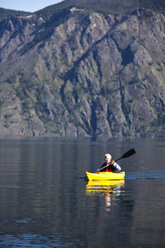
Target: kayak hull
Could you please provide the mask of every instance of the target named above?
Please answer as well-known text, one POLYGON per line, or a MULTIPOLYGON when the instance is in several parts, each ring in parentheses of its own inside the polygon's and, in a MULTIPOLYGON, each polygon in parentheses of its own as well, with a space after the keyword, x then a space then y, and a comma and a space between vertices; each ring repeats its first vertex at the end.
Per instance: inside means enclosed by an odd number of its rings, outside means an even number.
POLYGON ((119 173, 109 172, 102 172, 94 173, 86 172, 86 175, 89 181, 102 180, 119 180, 124 179, 125 175, 125 172, 123 171, 119 173))

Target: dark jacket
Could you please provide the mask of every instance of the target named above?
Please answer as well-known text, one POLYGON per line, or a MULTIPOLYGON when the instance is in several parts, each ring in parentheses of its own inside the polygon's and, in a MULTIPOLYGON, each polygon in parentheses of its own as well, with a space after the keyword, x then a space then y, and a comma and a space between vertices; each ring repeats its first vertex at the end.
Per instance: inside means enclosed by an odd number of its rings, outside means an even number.
POLYGON ((103 163, 101 167, 98 169, 102 172, 120 172, 121 171, 121 167, 115 162, 114 164, 108 163, 104 162, 106 163, 103 163), (105 167, 106 165, 107 167, 101 170, 101 168, 105 167))

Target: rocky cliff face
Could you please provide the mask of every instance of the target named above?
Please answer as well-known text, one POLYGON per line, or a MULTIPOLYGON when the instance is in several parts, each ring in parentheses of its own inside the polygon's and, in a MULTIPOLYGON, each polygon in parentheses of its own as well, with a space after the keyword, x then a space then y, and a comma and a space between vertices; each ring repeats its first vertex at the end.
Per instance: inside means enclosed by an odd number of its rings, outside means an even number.
POLYGON ((165 15, 145 9, 141 9, 123 17, 103 14, 95 12, 87 12, 82 9, 71 8, 66 11, 64 20, 60 24, 55 15, 48 19, 35 14, 29 16, 11 17, 4 18, 0 23, 0 135, 40 136, 78 137, 103 138, 137 136, 142 137, 146 136, 161 137, 165 136, 165 15))

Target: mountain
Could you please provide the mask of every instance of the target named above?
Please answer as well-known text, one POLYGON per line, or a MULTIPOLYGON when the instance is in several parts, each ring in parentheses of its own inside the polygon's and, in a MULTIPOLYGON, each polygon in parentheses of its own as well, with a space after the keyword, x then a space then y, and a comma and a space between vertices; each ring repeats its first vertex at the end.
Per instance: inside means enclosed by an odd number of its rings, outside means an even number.
POLYGON ((0 28, 0 136, 43 136, 66 137, 86 137, 94 139, 102 139, 116 137, 165 137, 165 29, 164 2, 160 0, 145 1, 141 0, 137 1, 127 0, 120 1, 104 0, 75 0, 67 0, 34 13, 19 13, 1 9, 0 28))
POLYGON ((14 16, 18 17, 16 16, 26 16, 30 14, 30 12, 18 11, 8 9, 0 8, 0 20, 6 18, 7 17, 14 16))
POLYGON ((125 15, 135 10, 142 8, 148 9, 161 13, 165 13, 165 4, 164 0, 113 0, 67 0, 55 5, 50 6, 39 11, 37 13, 45 16, 49 16, 54 13, 58 13, 60 11, 64 9, 70 8, 72 7, 81 8, 87 11, 93 11, 105 14, 120 15, 125 15))

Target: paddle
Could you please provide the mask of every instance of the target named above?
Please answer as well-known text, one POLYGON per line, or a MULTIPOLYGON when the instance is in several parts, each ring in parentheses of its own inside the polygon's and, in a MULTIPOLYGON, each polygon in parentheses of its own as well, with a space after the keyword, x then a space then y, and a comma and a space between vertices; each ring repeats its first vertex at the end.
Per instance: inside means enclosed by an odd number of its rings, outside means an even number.
POLYGON ((134 148, 132 148, 132 149, 123 154, 123 156, 115 160, 116 161, 120 160, 121 159, 129 157, 135 154, 136 152, 134 148))
MULTIPOLYGON (((123 154, 120 158, 116 159, 115 162, 124 158, 130 157, 131 156, 135 154, 136 152, 134 148, 132 148, 132 149, 123 154)), ((110 165, 107 165, 105 166, 98 171, 100 171, 109 166, 110 165)))

